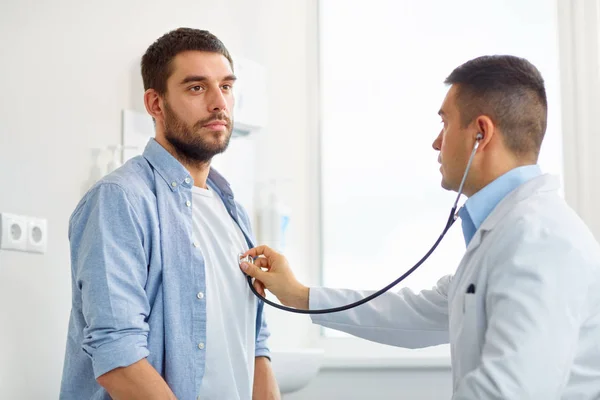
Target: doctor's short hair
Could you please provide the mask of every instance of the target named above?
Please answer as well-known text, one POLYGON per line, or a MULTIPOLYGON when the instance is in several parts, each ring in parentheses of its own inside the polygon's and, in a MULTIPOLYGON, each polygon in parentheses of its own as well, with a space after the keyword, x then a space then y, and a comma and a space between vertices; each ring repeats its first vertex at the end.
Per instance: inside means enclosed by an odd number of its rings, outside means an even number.
POLYGON ((151 88, 157 91, 159 95, 164 95, 167 90, 167 81, 173 71, 172 66, 173 59, 180 53, 187 51, 200 51, 218 53, 227 58, 233 70, 233 62, 230 54, 223 43, 214 35, 206 30, 202 30, 189 28, 179 28, 165 34, 154 42, 146 51, 141 60, 141 72, 143 80, 144 90, 151 88))
POLYGON ((544 80, 536 67, 525 59, 508 55, 495 55, 476 58, 458 66, 446 79, 444 83, 457 86, 457 103, 460 113, 462 125, 467 126, 478 116, 485 115, 491 118, 501 132, 506 146, 518 156, 530 157, 534 156, 537 161, 547 124, 547 101, 544 80))

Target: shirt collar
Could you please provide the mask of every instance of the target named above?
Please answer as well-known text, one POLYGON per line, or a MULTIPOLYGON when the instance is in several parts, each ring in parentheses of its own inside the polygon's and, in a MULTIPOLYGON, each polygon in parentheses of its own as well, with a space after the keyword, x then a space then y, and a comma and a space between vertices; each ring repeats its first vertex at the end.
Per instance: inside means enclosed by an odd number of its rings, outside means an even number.
POLYGON ((516 168, 504 174, 470 197, 459 211, 459 215, 463 221, 463 233, 467 246, 476 231, 502 199, 515 189, 524 183, 542 174, 541 170, 538 165, 529 165, 516 168))
MULTIPOLYGON (((178 190, 180 186, 191 188, 194 184, 193 179, 187 169, 161 145, 152 137, 147 144, 143 153, 143 157, 147 160, 163 179, 173 192, 178 190)), ((231 191, 229 183, 215 170, 211 167, 209 172, 207 184, 210 184, 221 196, 226 195, 230 195, 231 191)))

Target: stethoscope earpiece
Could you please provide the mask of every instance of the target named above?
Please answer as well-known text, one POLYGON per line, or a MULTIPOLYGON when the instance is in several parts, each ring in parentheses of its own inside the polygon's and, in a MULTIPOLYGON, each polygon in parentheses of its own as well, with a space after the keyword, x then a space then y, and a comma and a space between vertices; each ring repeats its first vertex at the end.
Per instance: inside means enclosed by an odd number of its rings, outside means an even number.
POLYGON ((477 142, 478 141, 483 139, 483 134, 481 133, 477 133, 476 138, 477 142))

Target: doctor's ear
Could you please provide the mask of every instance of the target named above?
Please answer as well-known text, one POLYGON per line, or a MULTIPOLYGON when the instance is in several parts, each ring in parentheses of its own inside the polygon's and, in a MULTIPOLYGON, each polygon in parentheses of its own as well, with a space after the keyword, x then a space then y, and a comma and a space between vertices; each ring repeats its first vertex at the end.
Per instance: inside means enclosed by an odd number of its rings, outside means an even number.
POLYGON ((477 133, 475 138, 479 143, 480 147, 487 145, 491 140, 494 135, 495 125, 491 118, 485 115, 482 115, 476 118, 474 127, 477 133))

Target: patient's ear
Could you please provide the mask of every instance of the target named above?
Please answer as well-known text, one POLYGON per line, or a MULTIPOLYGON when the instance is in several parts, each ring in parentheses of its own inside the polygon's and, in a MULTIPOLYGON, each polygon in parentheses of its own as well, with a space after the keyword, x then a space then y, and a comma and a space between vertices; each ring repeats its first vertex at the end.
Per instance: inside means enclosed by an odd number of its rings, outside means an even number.
POLYGON ((160 95, 155 90, 150 88, 144 94, 144 101, 145 107, 147 111, 152 117, 156 121, 162 121, 164 118, 162 107, 162 101, 160 95))

